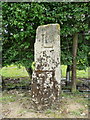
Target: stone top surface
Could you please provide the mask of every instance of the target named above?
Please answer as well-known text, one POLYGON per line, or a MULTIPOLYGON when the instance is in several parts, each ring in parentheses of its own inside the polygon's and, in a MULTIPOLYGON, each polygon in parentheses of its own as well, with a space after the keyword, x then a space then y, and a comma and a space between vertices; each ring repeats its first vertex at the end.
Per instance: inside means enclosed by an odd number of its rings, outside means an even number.
POLYGON ((57 22, 56 24, 52 24, 42 25, 37 28, 37 29, 44 28, 52 26, 57 26, 57 30, 58 28, 60 31, 60 26, 57 22))
POLYGON ((58 24, 49 24, 47 25, 43 25, 38 27, 36 33, 36 43, 42 44, 42 46, 44 46, 46 48, 52 48, 54 44, 55 45, 57 43, 55 42, 61 40, 57 38, 60 36, 60 25, 58 24))

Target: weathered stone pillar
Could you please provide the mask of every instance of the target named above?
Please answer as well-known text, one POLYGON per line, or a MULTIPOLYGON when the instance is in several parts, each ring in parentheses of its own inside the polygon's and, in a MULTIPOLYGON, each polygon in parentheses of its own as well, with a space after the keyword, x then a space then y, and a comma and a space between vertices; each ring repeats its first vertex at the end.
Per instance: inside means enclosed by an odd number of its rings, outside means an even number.
POLYGON ((47 25, 40 26, 37 28, 36 35, 36 40, 34 48, 35 54, 35 70, 33 71, 32 80, 32 99, 36 106, 41 108, 44 107, 48 106, 49 107, 53 104, 59 100, 60 92, 61 72, 60 74, 60 28, 59 24, 49 24, 47 25))

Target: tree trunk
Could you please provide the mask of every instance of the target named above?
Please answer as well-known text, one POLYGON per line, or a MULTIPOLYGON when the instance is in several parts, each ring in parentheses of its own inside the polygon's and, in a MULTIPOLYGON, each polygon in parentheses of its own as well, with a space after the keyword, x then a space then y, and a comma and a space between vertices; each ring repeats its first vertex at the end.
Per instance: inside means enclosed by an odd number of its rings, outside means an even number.
POLYGON ((73 37, 73 48, 72 52, 73 50, 72 56, 73 54, 72 67, 72 92, 75 92, 76 90, 76 58, 77 52, 78 38, 78 33, 75 33, 73 37))

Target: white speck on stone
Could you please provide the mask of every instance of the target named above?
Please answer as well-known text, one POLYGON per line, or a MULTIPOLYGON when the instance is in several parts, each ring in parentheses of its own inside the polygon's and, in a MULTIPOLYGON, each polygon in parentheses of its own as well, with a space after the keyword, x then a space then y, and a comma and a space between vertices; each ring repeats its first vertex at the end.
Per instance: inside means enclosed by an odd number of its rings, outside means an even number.
POLYGON ((87 114, 83 113, 82 112, 81 116, 85 116, 87 114))

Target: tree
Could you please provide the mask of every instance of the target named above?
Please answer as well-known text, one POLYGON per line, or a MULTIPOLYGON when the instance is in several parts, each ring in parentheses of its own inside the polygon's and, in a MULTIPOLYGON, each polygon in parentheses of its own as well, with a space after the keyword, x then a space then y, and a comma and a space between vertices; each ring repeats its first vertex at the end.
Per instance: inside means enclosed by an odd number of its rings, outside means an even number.
POLYGON ((73 53, 73 59, 72 64, 73 62, 72 67, 72 92, 76 91, 76 62, 77 64, 76 60, 77 52, 78 38, 78 33, 75 33, 73 37, 73 48, 72 53, 73 51, 72 55, 73 53))
POLYGON ((87 65, 88 67, 87 60, 88 62, 87 56, 89 49, 88 45, 86 44, 82 44, 86 41, 89 41, 89 37, 82 37, 84 33, 88 31, 88 20, 89 16, 88 9, 90 4, 88 3, 64 3, 60 2, 44 3, 37 3, 31 2, 33 3, 3 3, 2 5, 3 25, 3 37, 4 35, 3 44, 3 66, 12 64, 13 63, 17 64, 21 64, 25 66, 29 74, 30 73, 31 75, 31 65, 34 59, 34 48, 35 36, 36 28, 40 25, 52 23, 59 23, 61 27, 61 60, 62 64, 67 65, 72 65, 72 49, 73 39, 73 35, 77 33, 79 34, 78 36, 79 42, 78 40, 77 57, 77 65, 78 69, 85 69, 87 65))
POLYGON ((34 50, 35 32, 38 25, 39 27, 42 17, 42 13, 43 11, 42 6, 41 6, 37 3, 3 3, 2 6, 2 12, 3 20, 2 24, 3 28, 3 37, 4 35, 3 42, 3 66, 12 64, 13 63, 17 64, 21 64, 25 67, 29 74, 30 76, 32 72, 31 69, 31 65, 34 60, 33 53, 34 55, 34 50))

